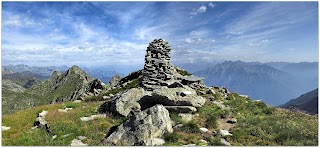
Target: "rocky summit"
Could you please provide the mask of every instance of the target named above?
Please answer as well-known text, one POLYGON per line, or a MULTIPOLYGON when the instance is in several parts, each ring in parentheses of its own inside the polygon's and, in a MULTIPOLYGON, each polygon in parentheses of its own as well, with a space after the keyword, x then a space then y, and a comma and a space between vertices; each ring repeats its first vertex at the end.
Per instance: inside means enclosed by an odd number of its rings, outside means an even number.
MULTIPOLYGON (((143 111, 146 114, 150 113, 150 109, 157 105, 162 105, 161 112, 175 112, 179 113, 183 112, 192 113, 196 111, 195 107, 199 107, 203 106, 206 100, 202 97, 197 95, 196 91, 192 87, 198 86, 202 84, 204 86, 201 78, 190 76, 184 76, 178 73, 174 67, 170 62, 170 54, 171 48, 165 40, 161 39, 156 39, 151 42, 147 48, 146 52, 144 69, 142 71, 142 80, 140 84, 140 87, 127 90, 113 97, 111 101, 106 103, 101 106, 102 110, 115 114, 125 116, 130 116, 130 120, 132 118, 137 119, 143 111)), ((115 132, 111 134, 111 137, 107 137, 106 141, 116 145, 154 145, 149 141, 144 140, 151 132, 147 130, 138 131, 140 136, 135 136, 135 141, 129 140, 127 139, 132 139, 132 135, 124 131, 123 126, 119 126, 115 132), (119 131, 121 131, 121 136, 119 136, 119 131), (118 139, 114 140, 116 136, 118 139), (124 142, 117 142, 122 141, 124 142)), ((135 123, 135 127, 143 126, 144 122, 126 122, 125 126, 133 127, 133 125, 127 125, 135 123)), ((162 136, 163 132, 159 133, 151 137, 153 138, 158 138, 162 136)), ((170 121, 160 122, 168 124, 166 123, 170 121)), ((152 123, 149 119, 147 121, 152 123)))

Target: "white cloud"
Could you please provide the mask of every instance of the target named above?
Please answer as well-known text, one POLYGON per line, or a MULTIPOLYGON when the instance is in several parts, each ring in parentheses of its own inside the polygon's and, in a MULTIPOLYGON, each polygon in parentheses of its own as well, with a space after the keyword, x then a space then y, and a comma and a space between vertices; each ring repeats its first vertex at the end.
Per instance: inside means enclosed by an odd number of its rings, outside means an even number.
POLYGON ((216 5, 210 2, 208 5, 209 7, 214 8, 215 6, 216 5))
POLYGON ((196 10, 195 8, 191 10, 193 11, 189 13, 192 15, 196 15, 206 12, 207 8, 206 6, 201 6, 197 9, 196 10))
POLYGON ((202 6, 198 8, 197 12, 202 13, 206 12, 207 7, 206 6, 202 6))

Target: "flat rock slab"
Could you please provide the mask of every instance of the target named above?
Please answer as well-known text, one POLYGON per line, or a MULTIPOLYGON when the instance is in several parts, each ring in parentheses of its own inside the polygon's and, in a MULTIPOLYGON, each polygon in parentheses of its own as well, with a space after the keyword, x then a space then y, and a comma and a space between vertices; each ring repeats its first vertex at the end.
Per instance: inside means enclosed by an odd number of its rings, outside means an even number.
POLYGON ((195 107, 189 106, 164 106, 169 112, 182 113, 195 113, 197 110, 195 107))
POLYGON ((69 112, 67 111, 74 109, 72 108, 66 108, 64 109, 58 109, 58 112, 66 112, 64 113, 69 112))
POLYGON ((46 118, 45 117, 47 113, 48 115, 48 111, 43 110, 42 112, 38 114, 39 116, 40 117, 46 118))
POLYGON ((79 100, 75 100, 75 101, 72 102, 74 103, 81 103, 83 101, 79 100))
POLYGON ((84 122, 94 120, 100 118, 106 118, 106 114, 99 114, 97 115, 92 115, 89 117, 81 117, 80 120, 82 121, 86 121, 84 122))
POLYGON ((77 139, 73 139, 71 143, 71 146, 86 146, 89 145, 82 142, 82 141, 77 139))
POLYGON ((10 129, 11 127, 2 126, 1 130, 2 128, 2 131, 6 131, 10 129))
POLYGON ((194 82, 203 80, 205 78, 194 76, 186 76, 182 77, 182 79, 187 81, 194 82))

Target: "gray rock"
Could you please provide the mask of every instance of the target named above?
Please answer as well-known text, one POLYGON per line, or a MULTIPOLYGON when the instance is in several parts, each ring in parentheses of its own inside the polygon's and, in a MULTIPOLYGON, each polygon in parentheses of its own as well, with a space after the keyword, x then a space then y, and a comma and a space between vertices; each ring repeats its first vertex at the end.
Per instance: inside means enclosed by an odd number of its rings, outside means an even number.
POLYGON ((10 129, 11 127, 2 126, 1 130, 4 131, 6 131, 10 129))
POLYGON ((169 112, 182 113, 194 113, 198 110, 194 107, 190 106, 165 106, 165 107, 169 112))
POLYGON ((74 103, 81 103, 83 101, 79 100, 75 100, 75 101, 72 102, 74 103))
POLYGON ((109 82, 109 85, 112 87, 114 87, 119 84, 119 83, 121 79, 120 75, 116 74, 117 75, 113 76, 109 82))
POLYGON ((109 143, 116 145, 123 145, 127 146, 138 145, 144 145, 149 146, 154 145, 152 139, 161 137, 164 133, 169 132, 169 133, 173 132, 171 121, 169 116, 169 112, 161 105, 157 105, 143 111, 139 112, 132 116, 125 122, 119 126, 117 128, 104 142, 109 143))
POLYGON ((37 117, 36 120, 38 122, 42 125, 48 124, 47 123, 43 117, 37 117))
POLYGON ((219 100, 220 101, 212 101, 214 102, 211 102, 215 104, 222 109, 225 109, 226 108, 224 104, 223 106, 223 102, 219 100))
POLYGON ((162 98, 163 103, 161 103, 161 104, 173 106, 190 106, 199 107, 203 106, 206 100, 202 97, 197 95, 195 91, 192 89, 188 87, 184 88, 165 88, 157 89, 153 91, 153 96, 160 96, 161 100, 162 98), (182 92, 187 95, 184 96, 178 95, 182 92))
POLYGON ((209 89, 206 93, 207 94, 216 94, 214 90, 213 89, 209 89))
POLYGON ((203 127, 204 128, 199 128, 200 130, 201 131, 205 133, 208 132, 208 129, 203 127))
POLYGON ((140 88, 133 88, 131 89, 126 91, 115 97, 110 103, 107 107, 106 110, 113 113, 120 114, 124 116, 128 116, 131 111, 140 110, 140 105, 138 102, 143 96, 147 95, 146 91, 144 89, 140 88))
POLYGON ((73 139, 71 143, 71 146, 86 146, 89 145, 82 142, 82 141, 77 139, 73 139))
POLYGON ((100 118, 106 118, 106 114, 99 114, 97 115, 92 115, 89 117, 81 117, 80 120, 82 121, 86 121, 84 122, 94 120, 100 118))
POLYGON ((221 138, 221 143, 228 146, 231 146, 231 144, 223 138, 221 138))
POLYGON ((219 133, 222 137, 225 137, 229 135, 231 136, 234 135, 228 132, 230 131, 226 130, 221 130, 220 128, 219 133))
MULTIPOLYGON (((122 93, 114 98, 110 103, 106 103, 101 106, 102 110, 125 116, 128 116, 131 111, 137 111, 146 109, 156 104, 161 104, 167 106, 188 106, 199 107, 203 106, 206 100, 202 97, 197 95, 194 90, 186 86, 186 88, 164 88, 156 89, 152 91, 146 91, 142 88, 133 88, 122 93), (182 91, 186 96, 179 95, 182 91)), ((190 107, 189 110, 193 111, 195 109, 190 107)))
POLYGON ((208 143, 206 140, 202 139, 199 141, 203 143, 208 143))
POLYGON ((82 136, 78 136, 77 138, 80 140, 84 140, 88 137, 82 136))
POLYGON ((39 117, 41 117, 45 118, 45 117, 48 112, 48 111, 43 110, 40 114, 39 112, 39 117))
POLYGON ((151 145, 154 146, 163 145, 165 142, 165 140, 160 138, 155 138, 151 139, 151 145))

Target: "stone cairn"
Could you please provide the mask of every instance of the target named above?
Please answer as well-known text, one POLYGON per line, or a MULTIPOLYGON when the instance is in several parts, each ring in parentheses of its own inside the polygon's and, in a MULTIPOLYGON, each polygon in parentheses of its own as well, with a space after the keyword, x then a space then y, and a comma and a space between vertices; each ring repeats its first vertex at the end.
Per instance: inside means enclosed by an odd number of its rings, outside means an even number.
POLYGON ((170 55, 171 48, 165 40, 161 39, 155 39, 155 40, 151 42, 147 48, 147 52, 145 58, 145 63, 144 68, 142 74, 143 72, 142 86, 147 90, 152 90, 160 86, 167 86, 171 84, 175 78, 174 73, 174 68, 170 63, 170 55))

